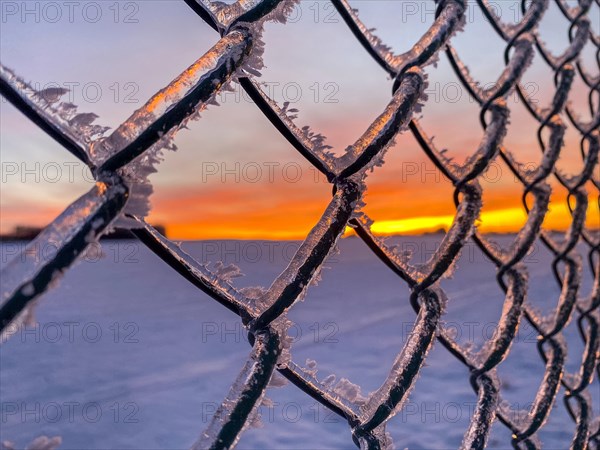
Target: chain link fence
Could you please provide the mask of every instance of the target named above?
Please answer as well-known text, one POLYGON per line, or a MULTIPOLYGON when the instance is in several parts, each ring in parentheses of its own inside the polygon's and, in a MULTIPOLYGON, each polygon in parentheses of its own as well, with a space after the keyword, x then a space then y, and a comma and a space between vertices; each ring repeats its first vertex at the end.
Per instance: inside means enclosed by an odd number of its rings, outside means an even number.
POLYGON ((129 227, 137 238, 192 284, 240 317, 248 332, 252 350, 225 400, 192 448, 232 448, 257 411, 275 371, 349 423, 354 443, 361 448, 389 448, 392 444, 384 425, 403 407, 435 339, 467 367, 478 402, 460 448, 484 448, 495 418, 511 431, 513 448, 541 448, 537 433, 546 421, 560 392, 573 422, 572 449, 600 448, 600 420, 593 413, 589 388, 600 373, 600 232, 585 228, 588 201, 599 201, 600 181, 598 166, 600 110, 599 104, 600 74, 592 75, 583 65, 579 54, 590 40, 600 66, 600 38, 592 30, 588 13, 595 0, 581 0, 574 6, 554 0, 571 25, 566 31, 570 44, 559 57, 551 54, 536 32, 550 0, 521 1, 522 20, 515 24, 504 24, 485 0, 476 3, 505 44, 504 69, 491 89, 482 89, 469 73, 452 44, 452 37, 464 28, 466 3, 462 0, 438 0, 434 23, 407 53, 397 55, 373 34, 346 0, 330 0, 349 29, 372 58, 393 80, 392 97, 386 108, 342 157, 330 153, 321 135, 295 125, 291 113, 267 96, 255 78, 261 68, 262 34, 264 21, 284 22, 296 3, 292 0, 243 0, 230 4, 200 0, 184 0, 195 13, 221 36, 210 50, 110 134, 94 123, 94 115, 77 113, 73 105, 50 103, 7 67, 0 67, 0 92, 25 115, 91 169, 97 182, 93 188, 71 205, 29 245, 53 241, 59 249, 49 262, 18 258, 3 269, 0 323, 6 339, 8 329, 26 321, 35 302, 89 245, 116 224, 129 227), (277 130, 331 183, 334 192, 330 203, 289 264, 266 291, 238 290, 144 222, 150 186, 146 176, 153 171, 163 149, 172 147, 174 134, 214 101, 217 93, 230 88, 230 83, 239 83, 277 130), (414 327, 380 388, 371 394, 364 404, 357 405, 291 360, 286 312, 301 298, 348 225, 353 228, 375 255, 411 289, 410 302, 416 314, 414 327), (371 220, 360 210, 366 186, 364 173, 383 163, 384 154, 398 133, 411 132, 425 154, 454 186, 455 218, 438 249, 426 264, 416 266, 390 248, 370 231, 371 220), (498 332, 476 354, 461 347, 441 323, 446 296, 439 284, 470 239, 495 264, 498 287, 506 294, 498 332), (416 117, 426 99, 424 68, 445 56, 464 87, 480 107, 481 141, 463 165, 456 164, 435 146, 416 117), (528 219, 509 248, 501 248, 475 227, 482 205, 481 175, 497 159, 504 161, 523 186, 522 203, 528 219), (527 321, 538 333, 537 349, 546 369, 532 407, 514 414, 503 399, 495 368, 507 357, 521 321, 527 321), (542 316, 527 303, 528 279, 523 259, 539 240, 553 254, 552 271, 561 292, 551 315, 542 316), (536 131, 541 152, 538 167, 526 169, 503 143, 510 114, 506 98, 515 91, 539 126, 536 131), (520 82, 533 56, 541 57, 554 73, 555 91, 544 109, 530 101, 520 82), (567 204, 572 218, 569 229, 560 236, 541 228, 550 202, 552 176, 568 191, 567 204), (566 176, 554 165, 562 152, 567 121, 579 131, 583 170, 574 176, 566 176), (567 373, 565 366, 567 347, 561 332, 570 320, 575 320, 584 346, 578 373, 567 373), (575 77, 580 77, 589 89, 590 122, 583 122, 568 100, 575 77), (592 270, 593 287, 589 298, 580 294, 582 270, 592 270), (587 248, 587 262, 580 254, 580 248, 587 248), (586 185, 595 191, 588 196, 586 185))

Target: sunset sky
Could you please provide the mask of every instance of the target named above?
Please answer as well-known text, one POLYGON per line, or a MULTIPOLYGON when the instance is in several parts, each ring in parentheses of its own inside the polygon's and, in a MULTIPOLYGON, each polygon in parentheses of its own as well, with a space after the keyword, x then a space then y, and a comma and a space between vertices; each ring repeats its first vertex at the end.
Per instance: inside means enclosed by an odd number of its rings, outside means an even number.
MULTIPOLYGON (((317 221, 331 197, 331 187, 284 139, 237 86, 235 91, 219 96, 220 107, 212 106, 176 137, 178 152, 169 152, 151 179, 154 189, 149 222, 166 225, 168 236, 177 239, 235 238, 301 239, 317 221)), ((72 88, 68 100, 78 105, 80 111, 98 114, 97 123, 115 128, 219 40, 218 35, 182 2, 160 0, 137 2, 84 2, 72 11, 61 1, 56 11, 46 10, 37 2, 2 2, 0 61, 39 88, 59 85, 72 88), (26 15, 22 9, 26 3, 31 9, 26 15)), ((300 111, 296 123, 322 133, 338 154, 355 141, 388 103, 393 83, 367 54, 327 2, 302 1, 288 25, 268 23, 264 37, 266 47, 262 80, 277 102, 288 102, 300 111)), ((80 195, 87 191, 93 182, 86 169, 3 99, 0 105, 0 135, 2 175, 0 198, 0 232, 7 233, 20 224, 44 226, 80 195)), ((424 232, 448 227, 454 214, 451 184, 434 169, 410 133, 404 133, 387 153, 386 164, 368 175, 365 211, 376 221, 372 231, 383 234, 424 232)), ((448 149, 448 153, 460 162, 476 149, 482 134, 476 104, 469 100, 443 55, 437 67, 429 66, 428 99, 420 122, 439 147, 448 149)), ((398 53, 408 50, 434 20, 433 2, 391 1, 352 1, 366 24, 377 28, 377 34, 398 53)), ((517 231, 527 220, 521 204, 522 186, 499 160, 483 177, 484 205, 479 228, 487 233, 517 231)), ((484 84, 494 81, 503 68, 503 43, 481 16, 475 3, 469 3, 466 29, 452 41, 473 75, 484 84)), ((510 98, 511 120, 505 144, 523 163, 537 164, 541 153, 536 140, 537 125, 513 94, 510 98)), ((533 99, 546 107, 553 92, 553 74, 538 55, 523 80, 533 99)), ((539 32, 556 55, 568 45, 566 21, 552 2, 539 32)), ((544 227, 563 230, 570 222, 565 191, 554 182, 553 202, 544 227)), ((570 126, 558 166, 569 174, 582 168, 577 132, 570 126)), ((577 78, 570 98, 585 120, 589 119, 586 86, 577 78)), ((496 3, 504 21, 514 21, 518 3, 511 0, 496 3)), ((588 226, 600 227, 600 214, 595 199, 588 210, 588 226)), ((587 69, 595 74, 593 47, 589 42, 583 53, 587 69)), ((593 4, 593 27, 600 34, 600 6, 593 4)))

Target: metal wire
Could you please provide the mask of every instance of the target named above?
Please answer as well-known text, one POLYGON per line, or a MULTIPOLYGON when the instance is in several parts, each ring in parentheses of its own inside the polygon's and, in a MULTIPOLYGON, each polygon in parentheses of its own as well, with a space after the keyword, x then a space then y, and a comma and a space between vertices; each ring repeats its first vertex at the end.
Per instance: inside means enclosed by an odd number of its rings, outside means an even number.
POLYGON ((596 47, 596 59, 600 69, 600 38, 592 33, 587 15, 593 0, 581 0, 573 9, 560 0, 554 0, 571 25, 568 31, 570 46, 558 57, 551 55, 537 35, 537 26, 544 16, 549 0, 522 1, 523 20, 515 25, 505 25, 484 0, 476 2, 496 33, 505 41, 505 68, 492 88, 483 91, 471 77, 450 41, 463 28, 466 5, 463 0, 439 0, 434 23, 409 52, 395 56, 362 22, 346 0, 330 0, 360 44, 393 79, 392 101, 344 157, 322 153, 319 140, 297 128, 282 109, 263 92, 244 65, 259 48, 261 22, 289 6, 282 0, 242 1, 232 5, 201 0, 184 0, 196 14, 222 36, 220 40, 197 64, 211 63, 189 90, 114 152, 99 160, 89 157, 95 143, 81 143, 27 97, 26 93, 2 73, 0 92, 23 113, 90 168, 99 183, 72 206, 35 240, 49 239, 62 229, 61 245, 56 257, 29 268, 19 279, 12 277, 10 264, 3 272, 0 330, 20 319, 35 299, 47 290, 56 272, 66 269, 124 210, 130 191, 127 167, 200 110, 234 78, 280 133, 334 186, 332 200, 287 267, 258 300, 249 298, 192 258, 141 219, 128 214, 128 219, 137 223, 132 232, 172 268, 211 297, 241 317, 254 349, 210 425, 192 448, 233 448, 257 409, 275 369, 301 390, 347 421, 356 446, 377 450, 390 444, 384 425, 403 405, 435 339, 469 369, 471 384, 479 400, 460 448, 484 448, 495 417, 511 431, 513 448, 540 448, 536 435, 547 419, 562 384, 565 390, 563 401, 574 423, 572 449, 600 448, 600 420, 594 417, 588 388, 600 371, 600 234, 584 227, 589 198, 584 185, 593 185, 600 204, 598 169, 600 110, 600 77, 586 71, 579 55, 588 40, 596 47), (345 401, 294 363, 283 359, 286 312, 300 299, 348 224, 384 264, 411 288, 410 302, 417 315, 413 332, 407 339, 384 383, 361 408, 345 401), (456 216, 437 251, 426 264, 416 267, 396 254, 371 232, 369 217, 354 215, 364 193, 364 172, 378 163, 398 132, 409 129, 427 156, 453 185, 456 216), (446 274, 470 238, 496 267, 497 283, 506 296, 499 330, 477 355, 466 352, 441 323, 446 295, 437 282, 446 274), (462 167, 451 162, 435 147, 413 114, 419 109, 425 82, 422 68, 434 61, 443 50, 460 82, 480 106, 482 137, 479 146, 462 167), (481 175, 499 157, 523 185, 522 203, 528 220, 509 248, 501 249, 474 226, 482 206, 481 175), (546 368, 531 411, 520 411, 518 421, 505 407, 495 369, 507 356, 523 317, 538 332, 538 353, 546 368), (526 171, 503 143, 510 112, 505 98, 516 91, 536 122, 541 158, 537 169, 526 171), (539 239, 553 254, 552 271, 561 292, 551 317, 540 317, 527 301, 528 279, 523 259, 539 239), (539 53, 555 74, 555 93, 548 108, 540 109, 527 98, 520 81, 534 53, 539 53), (550 176, 568 191, 567 204, 573 221, 561 240, 541 229, 551 196, 550 176), (583 170, 572 178, 561 173, 555 165, 563 147, 566 119, 579 131, 583 170), (584 345, 579 372, 571 375, 565 370, 566 346, 561 332, 574 316, 584 345), (573 81, 578 74, 589 89, 590 123, 582 123, 567 101, 573 81), (580 292, 583 263, 576 247, 579 242, 587 246, 587 264, 593 276, 592 293, 585 299, 580 292), (68 212, 89 211, 77 221, 66 220, 68 212))

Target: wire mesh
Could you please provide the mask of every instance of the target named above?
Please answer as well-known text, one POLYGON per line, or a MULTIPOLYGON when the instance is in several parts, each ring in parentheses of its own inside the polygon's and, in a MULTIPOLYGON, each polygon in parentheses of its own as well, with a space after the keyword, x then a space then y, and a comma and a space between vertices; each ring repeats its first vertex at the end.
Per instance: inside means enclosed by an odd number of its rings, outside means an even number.
POLYGON ((392 98, 383 112, 342 157, 327 152, 319 135, 297 127, 286 112, 262 91, 254 76, 264 44, 261 39, 263 23, 268 20, 283 22, 296 3, 289 0, 243 0, 229 5, 207 0, 185 0, 192 10, 221 36, 214 47, 108 136, 81 115, 68 115, 36 98, 27 84, 8 69, 1 66, 0 87, 3 96, 59 143, 90 168, 97 182, 93 189, 75 202, 31 244, 51 240, 60 244, 52 260, 7 265, 2 271, 1 330, 24 321, 35 300, 49 288, 55 278, 118 220, 124 220, 138 238, 184 278, 240 317, 249 334, 252 352, 213 419, 192 448, 232 448, 256 412, 275 371, 348 422, 354 443, 361 448, 377 449, 392 446, 384 425, 402 408, 435 339, 468 368, 477 404, 460 448, 485 448, 493 420, 497 419, 511 431, 513 448, 540 448, 537 433, 544 424, 563 385, 563 401, 573 421, 572 449, 600 448, 600 419, 594 416, 588 388, 600 371, 600 232, 585 228, 588 201, 599 201, 600 183, 598 168, 600 109, 594 99, 600 90, 600 75, 592 76, 581 63, 581 49, 591 40, 600 67, 600 37, 593 33, 588 15, 593 0, 581 0, 572 8, 562 0, 554 0, 571 25, 568 30, 569 46, 560 56, 551 55, 536 31, 550 0, 522 1, 522 20, 516 24, 504 24, 485 0, 476 3, 505 44, 505 68, 492 88, 482 89, 469 73, 450 41, 463 28, 466 3, 462 0, 438 0, 434 23, 407 53, 396 55, 369 30, 346 0, 330 1, 366 51, 393 79, 392 98), (154 166, 160 150, 171 145, 174 134, 208 105, 231 82, 238 82, 277 130, 331 183, 334 192, 329 204, 284 271, 259 298, 250 298, 207 268, 125 208, 143 193, 143 172, 154 166), (285 314, 302 296, 347 226, 351 226, 377 257, 410 287, 410 302, 416 314, 415 325, 381 387, 361 407, 344 400, 336 392, 291 361, 285 338, 289 322, 285 314), (357 215, 365 191, 365 172, 382 163, 384 154, 398 133, 410 131, 426 155, 454 186, 455 217, 440 246, 425 265, 414 266, 390 249, 370 229, 371 220, 364 214, 357 215), (506 294, 498 332, 475 355, 459 345, 441 323, 446 296, 439 284, 470 238, 495 266, 498 286, 506 294), (482 137, 477 149, 461 166, 450 160, 433 143, 416 117, 425 100, 423 67, 434 63, 443 51, 458 78, 479 106, 482 137), (501 248, 478 231, 475 224, 482 206, 481 174, 498 158, 505 162, 523 186, 522 203, 528 219, 509 248, 501 248), (537 349, 546 369, 531 409, 515 415, 507 410, 495 369, 507 357, 521 321, 526 320, 538 333, 537 349), (515 91, 538 124, 540 162, 534 170, 524 168, 503 143, 510 113, 506 98, 515 91), (527 301, 528 281, 524 258, 539 240, 553 254, 552 271, 561 292, 551 315, 543 318, 527 301), (520 80, 536 52, 554 72, 555 92, 547 108, 538 108, 527 96, 520 80), (560 238, 541 228, 550 200, 552 176, 568 191, 567 204, 572 218, 569 229, 560 238), (583 167, 580 173, 569 177, 555 167, 563 148, 567 120, 579 133, 583 167), (578 373, 567 373, 565 365, 567 347, 561 332, 572 318, 576 321, 584 347, 578 373), (584 124, 567 100, 576 75, 588 86, 591 121, 584 124), (593 275, 593 288, 588 298, 581 295, 581 272, 586 264, 593 275), (584 242, 588 262, 584 262, 576 246, 584 242), (591 183, 595 191, 589 198, 584 185, 591 183))

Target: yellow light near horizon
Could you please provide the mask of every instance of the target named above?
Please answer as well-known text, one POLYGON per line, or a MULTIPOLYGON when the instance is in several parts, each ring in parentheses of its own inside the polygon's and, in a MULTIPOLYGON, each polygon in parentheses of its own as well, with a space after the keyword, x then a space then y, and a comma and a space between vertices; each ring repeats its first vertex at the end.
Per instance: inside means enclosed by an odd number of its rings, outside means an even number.
POLYGON ((591 229, 600 229, 600 206, 598 202, 593 200, 588 203, 588 207, 586 217, 586 226, 591 229))
POLYGON ((430 216, 418 217, 396 220, 391 220, 377 221, 372 224, 371 231, 376 234, 382 234, 386 235, 395 234, 400 234, 414 232, 421 232, 434 231, 442 228, 446 230, 451 226, 454 216, 447 215, 449 216, 430 216))
MULTIPOLYGON (((206 224, 181 223, 168 225, 167 230, 170 237, 187 240, 200 239, 254 239, 277 240, 303 240, 311 226, 294 223, 293 227, 288 223, 268 229, 250 227, 224 226, 220 224, 206 224)), ((437 231, 441 229, 447 231, 454 221, 455 215, 440 215, 438 216, 424 216, 390 220, 380 220, 373 223, 371 227, 372 232, 377 235, 389 235, 418 234, 437 231)), ((476 223, 478 230, 483 233, 513 233, 522 228, 528 218, 524 208, 517 207, 488 211, 483 211, 476 223)), ((544 229, 561 230, 566 230, 571 222, 571 216, 565 203, 551 204, 543 225, 544 229)), ((600 221, 597 204, 591 202, 588 207, 588 226, 597 228, 600 221)), ((345 228, 344 236, 355 234, 350 227, 345 228)))
MULTIPOLYGON (((375 221, 371 227, 372 233, 386 235, 420 233, 435 231, 443 228, 446 232, 453 223, 454 216, 447 215, 441 216, 429 216, 415 217, 404 219, 375 221)), ((517 232, 526 223, 527 215, 523 208, 507 208, 490 211, 483 211, 476 223, 478 230, 484 233, 504 233, 517 232)), ((565 203, 551 204, 544 223, 544 229, 566 230, 571 222, 571 215, 565 203)), ((587 217, 587 227, 596 228, 600 225, 600 213, 597 203, 591 201, 588 206, 587 217)))
MULTIPOLYGON (((395 220, 375 221, 371 227, 372 232, 376 234, 385 235, 431 232, 441 229, 448 230, 452 224, 455 216, 451 215, 445 215, 441 216, 426 216, 395 220)), ((509 232, 517 230, 523 225, 527 217, 525 211, 521 208, 509 208, 491 211, 484 211, 476 222, 479 230, 483 232, 509 232)))
POLYGON ((522 228, 527 218, 527 214, 523 208, 510 208, 491 211, 484 211, 476 223, 478 230, 484 233, 492 233, 497 232, 501 233, 508 232, 515 232, 522 228))

